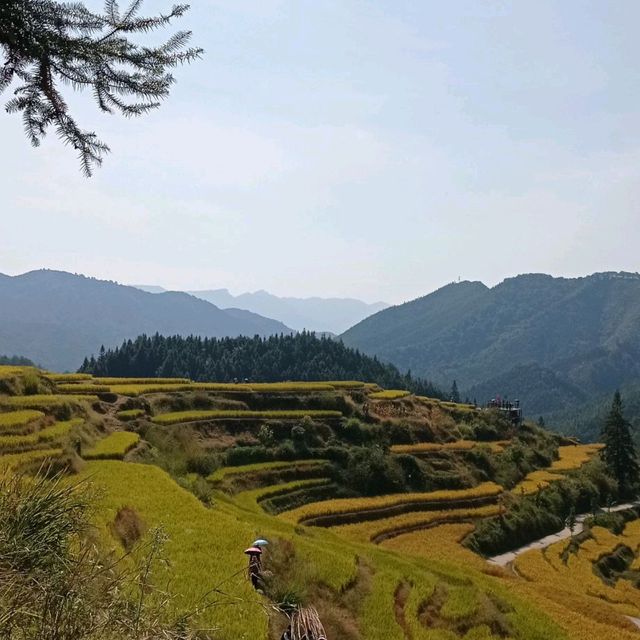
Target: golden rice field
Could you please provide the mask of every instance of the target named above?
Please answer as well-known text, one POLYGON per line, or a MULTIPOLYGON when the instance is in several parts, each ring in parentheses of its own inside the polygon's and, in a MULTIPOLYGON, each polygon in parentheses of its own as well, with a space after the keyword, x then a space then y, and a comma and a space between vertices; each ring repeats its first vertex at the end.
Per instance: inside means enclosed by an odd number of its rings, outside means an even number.
POLYGON ((504 448, 510 444, 509 440, 486 442, 466 440, 460 440, 456 441, 443 443, 427 442, 404 445, 392 445, 391 452, 399 454, 411 454, 418 455, 424 453, 428 453, 446 451, 467 451, 477 447, 488 447, 495 453, 500 453, 504 448))
POLYGON ((558 449, 559 459, 553 462, 551 466, 547 469, 537 470, 528 474, 522 481, 515 486, 513 493, 520 495, 528 495, 536 492, 543 488, 547 487, 550 483, 561 480, 565 477, 563 473, 580 468, 584 464, 591 460, 599 451, 602 447, 602 444, 588 444, 584 445, 576 445, 560 446, 558 449))
POLYGON ((235 495, 234 501, 239 505, 249 508, 254 508, 258 506, 260 502, 267 500, 271 498, 303 489, 322 486, 332 483, 330 478, 311 478, 310 479, 296 480, 275 485, 271 485, 252 490, 241 492, 235 495))
POLYGON ((156 385, 160 384, 175 385, 184 385, 191 384, 191 380, 187 378, 133 378, 101 377, 94 377, 93 380, 96 384, 103 385, 156 385))
POLYGON ((279 516, 290 522, 301 523, 325 516, 338 516, 412 505, 416 505, 426 510, 429 506, 447 503, 454 503, 464 501, 472 501, 484 498, 498 497, 503 491, 502 487, 492 482, 486 482, 472 488, 459 490, 443 490, 431 492, 405 493, 359 498, 348 498, 324 501, 303 506, 284 513, 279 516))
POLYGON ((559 459, 553 462, 550 468, 551 472, 562 472, 577 469, 594 457, 604 446, 597 443, 595 444, 576 445, 562 446, 558 448, 559 459))
POLYGON ((125 431, 118 431, 110 434, 101 440, 92 448, 82 454, 84 459, 94 459, 98 460, 111 459, 122 459, 124 455, 138 444, 140 440, 139 434, 125 431))
POLYGON ((83 423, 81 417, 67 421, 59 422, 35 432, 26 434, 4 435, 0 436, 0 452, 13 451, 17 451, 28 448, 33 447, 42 442, 46 442, 59 441, 69 434, 73 428, 83 423))
POLYGON ((4 413, 0 413, 0 433, 19 433, 34 427, 32 423, 45 417, 44 413, 34 410, 19 410, 4 413))
MULTIPOLYGON (((179 604, 190 604, 208 589, 225 579, 224 590, 235 601, 233 606, 220 606, 204 612, 201 624, 217 626, 219 638, 263 639, 267 637, 267 616, 254 614, 267 602, 249 586, 244 574, 247 559, 241 551, 256 537, 293 540, 296 552, 290 567, 294 582, 320 581, 341 591, 351 585, 358 575, 357 562, 374 567, 369 589, 362 594, 359 610, 359 625, 362 638, 369 640, 405 640, 406 636, 394 613, 394 595, 399 585, 405 581, 412 586, 404 613, 413 638, 426 640, 452 637, 443 630, 427 629, 418 621, 418 612, 438 588, 446 593, 440 613, 441 620, 470 625, 464 637, 489 639, 484 625, 471 621, 489 594, 505 603, 507 619, 522 640, 566 640, 552 621, 532 610, 497 582, 489 582, 490 578, 467 568, 458 568, 439 559, 401 556, 390 550, 355 544, 336 536, 329 530, 298 531, 290 524, 220 496, 211 508, 204 507, 194 496, 180 488, 167 474, 153 466, 113 461, 89 462, 82 475, 104 490, 105 501, 98 513, 98 523, 108 544, 118 547, 108 531, 118 509, 126 505, 132 506, 149 525, 162 524, 169 537, 166 551, 172 565, 158 579, 170 579, 179 604)), ((268 566, 268 547, 264 559, 268 566)))
POLYGON ((21 366, 5 365, 0 365, 0 379, 5 379, 24 375, 28 373, 32 373, 37 374, 39 369, 32 367, 21 366))
POLYGON ((351 524, 342 525, 331 527, 332 531, 344 538, 357 542, 367 542, 380 543, 411 532, 427 530, 438 525, 446 523, 467 522, 498 515, 501 508, 495 504, 490 504, 478 507, 458 508, 454 507, 446 509, 406 513, 391 517, 368 520, 351 524))
POLYGON ((336 387, 329 383, 292 382, 274 383, 199 383, 177 384, 161 384, 157 383, 143 384, 138 383, 120 384, 116 382, 110 385, 110 392, 128 396, 136 396, 153 393, 161 393, 185 391, 204 391, 234 393, 299 393, 328 392, 335 391, 336 387))
MULTIPOLYGON (((215 496, 209 508, 155 465, 103 459, 122 456, 140 440, 137 433, 113 432, 85 454, 86 465, 71 482, 87 480, 103 490, 95 516, 104 543, 118 552, 123 550, 110 527, 120 507, 133 507, 147 527, 162 526, 168 535, 166 554, 170 564, 161 568, 155 579, 169 583, 177 598, 175 607, 190 607, 203 594, 220 583, 232 602, 204 610, 198 622, 204 628, 215 627, 218 640, 263 640, 270 637, 265 609, 270 603, 252 589, 245 576, 246 558, 243 551, 256 537, 293 542, 289 579, 300 590, 312 583, 326 585, 341 595, 361 580, 367 584, 358 599, 357 626, 361 637, 369 640, 595 640, 600 638, 627 640, 640 637, 624 615, 640 615, 640 592, 630 585, 606 586, 593 572, 593 561, 624 542, 637 554, 640 547, 640 523, 630 523, 621 537, 599 529, 564 564, 561 547, 530 558, 521 555, 520 578, 491 567, 460 544, 477 519, 497 515, 501 508, 496 502, 503 488, 488 482, 472 489, 331 500, 309 504, 274 517, 260 509, 260 502, 279 495, 328 485, 325 460, 262 463, 221 469, 210 476, 215 496), (280 482, 230 495, 220 488, 260 474, 282 474, 280 482), (373 519, 326 528, 300 526, 318 517, 354 514, 373 519), (385 508, 401 511, 385 517, 385 508), (397 600, 402 589, 406 598, 397 600)), ((357 382, 254 384, 193 383, 184 379, 99 379, 76 374, 46 374, 64 394, 0 399, 7 414, 31 409, 38 412, 37 420, 59 404, 83 405, 104 389, 124 395, 190 390, 253 393, 299 393, 364 388, 376 395, 379 389, 357 382)), ((0 434, 0 451, 14 451, 0 456, 0 470, 35 466, 64 454, 59 445, 83 419, 48 424, 39 430, 22 434, 0 434), (21 447, 49 446, 18 453, 21 447)), ((340 412, 309 411, 203 412, 171 412, 154 417, 162 425, 197 419, 300 419, 306 416, 330 419, 342 417, 340 412)), ((545 473, 553 477, 580 466, 595 454, 595 450, 568 448, 545 473)), ((467 450, 476 445, 464 440, 432 448, 434 443, 394 447, 394 453, 467 450)), ((428 400, 443 408, 459 412, 472 411, 471 406, 428 400)), ((114 414, 122 420, 132 419, 145 413, 135 409, 114 414)), ((381 399, 393 399, 400 390, 390 390, 381 399)), ((509 443, 487 443, 497 449, 509 443)), ((86 405, 80 415, 92 415, 86 405)))
POLYGON ((309 460, 279 461, 256 463, 239 466, 229 466, 218 469, 208 477, 209 481, 216 483, 233 476, 239 476, 271 471, 307 469, 317 468, 321 470, 327 467, 328 461, 321 459, 313 459, 309 460))
POLYGON ((637 557, 640 546, 640 521, 636 520, 627 524, 623 533, 617 537, 608 530, 597 527, 592 529, 592 537, 581 543, 576 553, 567 552, 568 540, 557 543, 544 550, 533 550, 519 556, 514 563, 516 571, 528 582, 518 584, 518 589, 532 597, 536 602, 552 610, 561 623, 567 624, 570 637, 594 640, 598 638, 620 638, 627 640, 637 637, 637 631, 625 616, 640 617, 640 592, 632 583, 621 579, 612 586, 603 582, 593 570, 593 563, 606 554, 610 553, 623 544, 633 550, 637 557), (569 626, 577 618, 581 619, 581 636, 569 626))
POLYGON ((141 409, 132 409, 128 410, 119 411, 116 413, 116 417, 121 420, 132 420, 141 417, 145 415, 145 411, 141 409))
POLYGON ((93 395, 47 395, 13 396, 0 396, 0 407, 20 409, 37 409, 45 411, 54 407, 66 404, 71 404, 78 405, 86 402, 91 403, 98 400, 97 396, 93 395))
POLYGON ((300 420, 306 417, 321 419, 339 419, 343 415, 338 411, 314 410, 272 410, 262 411, 240 410, 194 410, 165 413, 152 417, 154 423, 167 425, 207 420, 227 420, 234 419, 257 420, 300 420))
MULTIPOLYGON (((249 516, 232 504, 220 499, 209 509, 194 496, 177 485, 165 472, 154 466, 114 461, 89 462, 81 475, 105 490, 105 499, 98 513, 98 522, 109 545, 116 544, 107 531, 118 509, 126 505, 132 506, 150 526, 162 524, 169 537, 166 550, 172 564, 160 577, 171 581, 172 590, 177 594, 179 604, 189 606, 220 582, 233 600, 233 605, 214 607, 204 612, 201 623, 219 628, 219 638, 267 638, 267 619, 261 608, 268 603, 252 589, 245 575, 246 558, 242 550, 258 537, 294 537, 293 530, 271 517, 253 513, 249 516)), ((322 541, 300 537, 296 542, 296 553, 308 568, 309 576, 340 589, 352 580, 355 572, 355 555, 328 539, 322 541)))
POLYGON ((50 373, 48 372, 44 374, 46 378, 55 383, 61 383, 84 382, 92 380, 93 378, 92 374, 76 373, 50 373))
MULTIPOLYGON (((476 529, 472 522, 451 522, 401 534, 384 540, 380 542, 380 547, 401 553, 424 558, 428 560, 435 558, 445 558, 456 561, 460 566, 472 567, 480 571, 487 570, 487 564, 485 560, 462 545, 463 540, 476 529)), ((472 518, 485 517, 497 514, 497 509, 481 508, 470 514, 472 518)))
POLYGON ((373 392, 368 395, 370 399, 390 400, 399 399, 411 395, 409 391, 403 390, 380 390, 382 391, 373 392))
POLYGON ((44 464, 45 466, 47 462, 59 457, 63 454, 62 448, 50 448, 48 449, 38 449, 17 453, 4 454, 0 456, 0 473, 10 470, 21 470, 23 467, 44 464))
POLYGON ((61 393, 80 394, 93 394, 110 392, 111 388, 107 385, 91 383, 84 383, 57 384, 57 391, 61 393))

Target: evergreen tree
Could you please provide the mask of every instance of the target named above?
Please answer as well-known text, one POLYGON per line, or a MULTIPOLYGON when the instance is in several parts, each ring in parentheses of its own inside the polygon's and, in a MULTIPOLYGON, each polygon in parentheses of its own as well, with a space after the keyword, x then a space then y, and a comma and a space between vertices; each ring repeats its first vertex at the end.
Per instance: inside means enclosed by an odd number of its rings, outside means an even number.
POLYGON ((456 403, 460 403, 460 396, 456 380, 454 380, 452 385, 450 397, 451 401, 456 403))
POLYGON ((602 452, 602 457, 607 466, 610 473, 617 481, 621 495, 628 495, 640 478, 640 470, 630 429, 630 424, 625 418, 623 412, 623 404, 620 392, 616 390, 611 408, 604 425, 601 436, 605 446, 602 452))
POLYGON ((270 382, 293 380, 304 381, 358 380, 376 383, 385 388, 402 388, 423 396, 444 398, 444 394, 427 380, 400 373, 397 368, 347 347, 339 340, 316 337, 314 333, 303 332, 298 334, 267 337, 205 338, 197 336, 140 336, 134 340, 127 340, 117 349, 100 348, 98 357, 86 358, 79 371, 99 376, 118 377, 185 377, 197 381, 211 381, 230 382, 235 379, 270 382))
POLYGON ((143 0, 133 0, 122 13, 116 0, 106 0, 104 13, 95 13, 80 2, 61 3, 55 0, 1 0, 0 5, 0 93, 16 80, 18 85, 6 106, 8 113, 21 112, 27 136, 33 146, 38 146, 49 127, 53 126, 63 142, 73 147, 78 153, 82 169, 86 175, 91 175, 93 166, 101 164, 104 154, 110 150, 93 132, 82 130, 76 123, 60 90, 60 84, 91 91, 100 110, 108 113, 119 112, 126 116, 137 116, 156 108, 167 95, 175 79, 167 70, 201 55, 201 49, 186 47, 192 33, 185 31, 177 32, 158 47, 135 43, 128 37, 133 34, 144 34, 167 25, 187 11, 189 5, 176 5, 166 14, 149 17, 138 16, 143 0))

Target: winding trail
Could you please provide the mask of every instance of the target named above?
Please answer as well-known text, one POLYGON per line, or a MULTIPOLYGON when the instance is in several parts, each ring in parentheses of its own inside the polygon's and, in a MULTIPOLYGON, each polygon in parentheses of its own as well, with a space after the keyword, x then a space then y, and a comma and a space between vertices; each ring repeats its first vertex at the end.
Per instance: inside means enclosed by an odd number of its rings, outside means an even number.
MULTIPOLYGON (((543 549, 555 543, 584 531, 584 523, 585 519, 591 516, 591 512, 585 514, 581 514, 576 517, 576 525, 573 532, 567 527, 558 532, 539 539, 512 551, 487 558, 489 563, 503 567, 507 566, 518 556, 528 551, 535 549, 543 549)), ((613 507, 607 511, 612 512, 621 511, 640 506, 640 501, 622 504, 613 507)))

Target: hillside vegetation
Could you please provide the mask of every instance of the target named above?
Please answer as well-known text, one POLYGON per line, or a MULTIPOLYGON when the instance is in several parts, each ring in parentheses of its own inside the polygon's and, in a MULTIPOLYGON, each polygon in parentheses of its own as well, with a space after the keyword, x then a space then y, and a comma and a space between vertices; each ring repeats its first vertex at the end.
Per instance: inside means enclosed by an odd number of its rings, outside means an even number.
MULTIPOLYGON (((595 550, 584 556, 574 578, 571 560, 563 570, 562 599, 556 597, 545 577, 522 578, 489 563, 477 551, 494 549, 558 529, 574 505, 605 503, 616 492, 598 459, 598 447, 582 447, 528 424, 516 428, 498 412, 421 396, 396 388, 389 393, 371 382, 193 383, 183 378, 99 378, 86 374, 51 374, 29 368, 1 367, 0 416, 21 431, 7 436, 0 453, 0 475, 67 469, 64 481, 73 493, 91 487, 89 512, 98 532, 90 537, 90 569, 97 547, 105 556, 131 558, 133 582, 113 591, 91 590, 90 607, 83 604, 73 611, 82 629, 116 607, 123 617, 112 620, 123 628, 112 637, 128 638, 133 627, 129 615, 138 611, 138 624, 154 624, 147 637, 187 637, 187 626, 200 638, 280 640, 289 613, 301 607, 315 607, 330 639, 363 640, 579 640, 613 637, 628 640, 637 636, 625 615, 640 616, 640 603, 631 586, 615 587, 616 599, 610 599, 612 575, 595 550), (258 538, 267 538, 258 590, 247 580, 245 548, 258 538), (143 574, 148 550, 161 538, 163 561, 143 574), (520 490, 520 484, 541 471, 554 477, 531 492, 520 490), (586 583, 581 579, 590 563, 598 570, 586 583), (145 606, 123 607, 123 597, 145 606), (151 596, 138 600, 140 588, 151 596)), ((0 590, 0 608, 17 596, 29 606, 42 596, 17 565, 20 589, 0 590)), ((39 485, 14 488, 15 505, 33 503, 39 485)), ((594 527, 592 536, 608 555, 619 548, 594 527)), ((73 526, 69 554, 85 548, 77 526, 73 526)), ((7 535, 12 520, 0 516, 0 542, 14 539, 7 535)), ((638 546, 628 529, 629 566, 634 566, 638 546)), ((43 565, 37 585, 47 585, 48 565, 43 565)), ((44 495, 57 497, 59 489, 43 489, 44 495)))
POLYGON ((508 279, 491 289, 479 282, 454 283, 422 298, 384 310, 366 319, 342 335, 345 343, 420 375, 426 375, 446 389, 455 378, 464 395, 484 403, 497 394, 522 401, 529 416, 554 417, 556 425, 571 427, 569 412, 586 404, 599 403, 602 395, 610 396, 615 389, 640 380, 640 275, 627 273, 604 273, 576 279, 559 278, 538 274, 524 275, 508 279))
POLYGON ((421 394, 439 397, 443 394, 428 381, 414 378, 410 374, 402 375, 395 366, 382 363, 353 349, 347 348, 339 341, 303 332, 295 335, 282 335, 268 337, 209 339, 193 336, 185 338, 178 336, 143 336, 124 342, 121 346, 84 360, 79 372, 102 376, 138 376, 188 377, 196 381, 220 380, 301 381, 367 380, 385 387, 400 386, 421 394))

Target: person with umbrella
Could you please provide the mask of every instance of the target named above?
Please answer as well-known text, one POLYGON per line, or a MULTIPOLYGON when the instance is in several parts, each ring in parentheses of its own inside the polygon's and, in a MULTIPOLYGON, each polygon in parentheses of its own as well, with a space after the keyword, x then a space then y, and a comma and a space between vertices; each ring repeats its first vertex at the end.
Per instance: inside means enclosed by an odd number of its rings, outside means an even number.
POLYGON ((249 556, 249 561, 248 574, 253 586, 256 590, 260 587, 261 575, 262 571, 261 562, 262 548, 258 546, 253 545, 243 552, 249 556))

